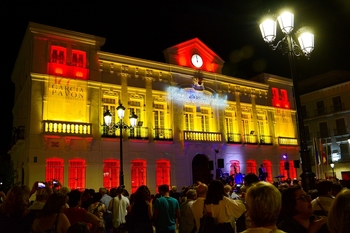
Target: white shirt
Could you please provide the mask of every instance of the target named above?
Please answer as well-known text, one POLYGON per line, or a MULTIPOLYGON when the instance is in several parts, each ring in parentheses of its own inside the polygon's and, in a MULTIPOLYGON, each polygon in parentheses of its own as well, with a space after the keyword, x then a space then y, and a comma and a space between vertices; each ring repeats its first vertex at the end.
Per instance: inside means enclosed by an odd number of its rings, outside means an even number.
POLYGON ((130 204, 129 201, 130 200, 122 195, 120 200, 118 196, 112 199, 109 204, 108 209, 109 210, 112 212, 112 219, 113 227, 117 228, 119 225, 126 222, 125 217, 127 214, 127 208, 130 204))
POLYGON ((203 216, 204 200, 206 199, 203 197, 198 197, 193 203, 191 207, 196 223, 197 230, 197 232, 200 226, 200 218, 204 217, 203 216))
POLYGON ((219 201, 218 205, 211 204, 207 205, 206 206, 207 211, 211 213, 217 223, 231 223, 233 219, 233 218, 237 218, 241 216, 245 211, 246 210, 245 206, 242 201, 238 200, 233 200, 229 198, 224 196, 222 200, 219 201))

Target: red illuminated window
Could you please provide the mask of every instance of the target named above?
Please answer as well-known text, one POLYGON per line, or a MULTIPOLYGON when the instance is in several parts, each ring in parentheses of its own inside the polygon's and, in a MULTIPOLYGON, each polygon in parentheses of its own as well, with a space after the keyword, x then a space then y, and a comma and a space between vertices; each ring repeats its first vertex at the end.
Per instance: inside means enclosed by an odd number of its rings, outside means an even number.
POLYGON ((158 187, 163 184, 166 184, 170 186, 170 163, 168 160, 162 159, 156 161, 156 192, 158 192, 158 187))
POLYGON ((231 164, 230 167, 230 175, 240 173, 240 162, 237 160, 231 160, 230 163, 231 164))
POLYGON ((147 185, 146 182, 146 161, 144 160, 133 160, 132 162, 131 175, 132 185, 131 183, 132 189, 132 193, 134 193, 140 185, 147 185))
POLYGON ((287 90, 283 89, 280 90, 281 94, 281 99, 282 107, 285 108, 289 109, 290 107, 289 101, 288 98, 287 90))
POLYGON ((57 158, 48 158, 50 159, 46 159, 46 181, 59 180, 63 185, 64 175, 64 163, 63 159, 57 158))
POLYGON ((294 161, 288 161, 289 165, 289 170, 284 169, 286 168, 285 163, 286 162, 285 160, 281 160, 280 163, 280 174, 285 177, 283 177, 284 180, 288 178, 288 177, 293 180, 294 179, 298 178, 297 177, 296 173, 296 169, 294 167, 294 161))
POLYGON ((113 159, 106 159, 108 160, 104 160, 103 175, 103 186, 108 189, 110 189, 114 187, 118 187, 120 183, 119 172, 120 174, 120 164, 119 160, 113 159))
POLYGON ((72 57, 71 64, 72 66, 83 67, 85 68, 86 66, 86 52, 78 50, 72 50, 72 57))
POLYGON ((66 48, 59 46, 51 46, 51 62, 54 63, 65 64, 66 62, 66 48))
POLYGON ((247 174, 251 173, 256 174, 257 168, 256 161, 252 160, 247 160, 247 164, 246 171, 247 174))
POLYGON ((276 107, 281 107, 281 102, 280 100, 278 88, 271 88, 272 94, 272 105, 276 107))
POLYGON ((272 165, 270 161, 266 160, 265 159, 262 163, 264 166, 268 175, 266 179, 266 181, 273 183, 271 182, 273 182, 272 171, 272 165))
POLYGON ((86 165, 86 161, 83 159, 73 159, 69 160, 69 179, 68 184, 69 182, 69 188, 74 189, 78 189, 80 190, 85 189, 85 183, 86 165))

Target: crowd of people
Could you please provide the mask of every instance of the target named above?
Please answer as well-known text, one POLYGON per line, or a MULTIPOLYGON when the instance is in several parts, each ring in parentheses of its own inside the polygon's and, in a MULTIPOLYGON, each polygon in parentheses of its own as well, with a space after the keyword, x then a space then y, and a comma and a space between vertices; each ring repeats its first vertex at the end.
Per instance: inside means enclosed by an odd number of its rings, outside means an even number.
POLYGON ((123 186, 108 190, 102 187, 97 192, 93 189, 86 189, 82 191, 62 187, 59 182, 55 185, 50 182, 40 186, 36 181, 31 189, 24 185, 15 185, 6 193, 0 192, 2 203, 0 203, 0 232, 63 233, 70 232, 115 233, 123 232, 134 233, 187 233, 208 232, 208 229, 201 227, 203 216, 211 216, 214 220, 213 225, 209 232, 235 233, 235 232, 250 233, 266 233, 270 232, 279 233, 342 233, 349 232, 350 226, 350 190, 336 182, 321 180, 316 182, 316 190, 304 191, 298 182, 287 182, 280 184, 272 184, 262 180, 256 175, 252 173, 245 176, 243 187, 234 187, 219 180, 214 180, 207 184, 199 182, 187 187, 178 192, 176 186, 159 185, 157 195, 152 195, 148 187, 142 184, 131 196, 123 186), (29 202, 30 198, 35 192, 35 201, 29 202))

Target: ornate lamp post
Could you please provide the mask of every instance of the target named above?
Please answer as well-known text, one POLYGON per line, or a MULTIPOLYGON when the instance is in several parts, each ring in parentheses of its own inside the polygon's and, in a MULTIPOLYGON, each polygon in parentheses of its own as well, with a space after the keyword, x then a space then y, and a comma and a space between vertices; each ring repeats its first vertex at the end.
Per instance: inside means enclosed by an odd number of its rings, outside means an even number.
POLYGON ((303 119, 301 108, 301 104, 299 95, 297 79, 295 69, 295 65, 294 56, 302 56, 309 57, 314 48, 314 35, 311 33, 306 31, 306 28, 302 28, 296 33, 298 37, 299 45, 297 43, 293 38, 292 34, 294 27, 294 15, 289 12, 284 12, 276 18, 284 35, 284 37, 274 45, 273 43, 276 38, 276 20, 270 18, 265 20, 260 24, 260 28, 264 41, 267 42, 272 50, 280 49, 284 55, 287 52, 289 61, 291 76, 293 84, 293 92, 295 100, 297 115, 297 119, 299 134, 300 154, 302 165, 302 169, 303 171, 301 175, 303 189, 307 191, 315 188, 315 175, 311 169, 310 155, 305 137, 303 119))
POLYGON ((120 105, 115 109, 117 110, 119 119, 120 119, 118 123, 114 124, 112 124, 112 114, 111 114, 108 109, 104 114, 104 121, 106 126, 112 128, 119 128, 120 132, 120 186, 124 185, 124 181, 123 164, 123 150, 122 143, 123 139, 122 130, 131 128, 130 129, 135 127, 137 123, 137 116, 132 112, 129 118, 130 120, 130 126, 126 125, 123 121, 125 111, 125 107, 120 103, 120 105))

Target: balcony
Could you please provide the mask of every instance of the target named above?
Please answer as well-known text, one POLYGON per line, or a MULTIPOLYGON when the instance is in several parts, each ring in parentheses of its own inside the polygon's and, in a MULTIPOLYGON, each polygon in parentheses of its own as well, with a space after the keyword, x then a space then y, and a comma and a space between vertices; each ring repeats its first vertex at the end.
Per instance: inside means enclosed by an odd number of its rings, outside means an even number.
POLYGON ((233 143, 240 144, 242 143, 242 139, 241 134, 237 133, 227 133, 227 143, 233 143))
POLYGON ((317 137, 320 138, 329 138, 330 136, 330 134, 328 130, 323 131, 317 132, 317 137))
POLYGON ((139 127, 131 128, 129 129, 129 133, 128 138, 131 139, 147 140, 149 139, 148 134, 148 127, 143 127, 137 126, 139 127))
POLYGON ((279 145, 294 146, 298 146, 298 142, 297 138, 292 138, 282 137, 278 137, 278 141, 279 145))
POLYGON ((257 136, 257 135, 248 134, 244 134, 244 143, 249 144, 256 144, 258 143, 257 136))
POLYGON ((331 112, 337 112, 345 110, 344 105, 344 103, 339 103, 339 104, 331 106, 331 112))
POLYGON ((43 131, 44 133, 57 134, 67 135, 84 136, 92 136, 92 130, 91 132, 92 125, 91 123, 75 122, 55 121, 45 120, 47 121, 43 121, 43 131))
POLYGON ((24 140, 24 138, 25 126, 18 126, 17 128, 13 128, 13 133, 12 137, 11 146, 15 145, 19 140, 24 140))
POLYGON ((334 134, 334 136, 337 137, 345 135, 348 135, 349 134, 347 129, 345 128, 336 129, 338 128, 334 129, 333 128, 334 134))
POLYGON ((173 139, 172 129, 156 128, 153 129, 154 133, 153 131, 153 136, 154 140, 170 141, 174 140, 173 139))
POLYGON ((183 131, 184 140, 187 141, 198 141, 217 142, 222 142, 222 135, 221 133, 211 132, 192 131, 183 131))
POLYGON ((321 108, 319 108, 314 111, 315 115, 316 116, 320 116, 326 114, 327 114, 327 108, 325 107, 321 108))
POLYGON ((272 137, 272 136, 265 135, 261 135, 259 139, 259 144, 264 145, 271 145, 273 144, 272 137))

